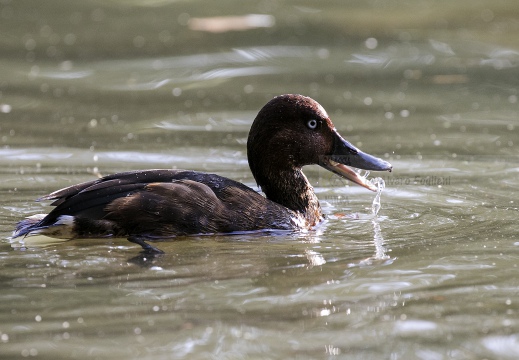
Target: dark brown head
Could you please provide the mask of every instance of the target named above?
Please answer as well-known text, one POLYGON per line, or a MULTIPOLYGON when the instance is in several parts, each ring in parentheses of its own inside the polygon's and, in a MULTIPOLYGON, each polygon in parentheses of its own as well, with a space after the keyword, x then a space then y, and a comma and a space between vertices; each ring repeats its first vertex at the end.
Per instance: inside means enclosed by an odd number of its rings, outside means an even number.
POLYGON ((266 193, 265 188, 278 181, 281 174, 299 172, 302 166, 312 164, 318 164, 330 171, 349 179, 371 190, 376 190, 371 184, 351 170, 346 165, 368 170, 386 170, 391 171, 392 166, 387 162, 362 152, 344 139, 339 135, 324 108, 313 99, 300 95, 288 94, 276 97, 267 103, 259 112, 251 127, 247 145, 249 165, 257 182, 266 193))

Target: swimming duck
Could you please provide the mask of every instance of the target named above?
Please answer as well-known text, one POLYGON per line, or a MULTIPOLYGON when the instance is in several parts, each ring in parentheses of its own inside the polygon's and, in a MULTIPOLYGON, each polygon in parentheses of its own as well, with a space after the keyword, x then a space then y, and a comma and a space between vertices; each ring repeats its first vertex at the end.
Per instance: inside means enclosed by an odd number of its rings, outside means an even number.
POLYGON ((300 95, 288 94, 275 97, 260 110, 251 127, 247 143, 247 155, 251 172, 265 196, 239 182, 214 174, 185 170, 156 169, 118 173, 58 190, 37 200, 54 200, 51 205, 56 207, 48 214, 39 214, 26 218, 17 224, 13 237, 39 234, 63 239, 113 237, 126 237, 129 241, 141 245, 145 252, 158 253, 162 251, 145 242, 192 234, 228 233, 271 229, 284 230, 297 230, 310 229, 323 220, 323 214, 317 197, 302 170, 304 165, 317 164, 336 174, 373 191, 376 187, 347 166, 368 170, 391 171, 392 164, 363 152, 341 137, 323 107, 313 99, 300 95))

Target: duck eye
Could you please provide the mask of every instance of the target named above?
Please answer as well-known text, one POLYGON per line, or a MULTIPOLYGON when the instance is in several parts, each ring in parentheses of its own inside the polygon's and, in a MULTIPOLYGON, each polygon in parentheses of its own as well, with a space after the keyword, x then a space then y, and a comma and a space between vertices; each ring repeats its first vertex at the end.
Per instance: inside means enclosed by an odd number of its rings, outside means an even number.
POLYGON ((314 119, 312 119, 307 122, 307 124, 308 128, 313 130, 317 128, 317 121, 314 119))

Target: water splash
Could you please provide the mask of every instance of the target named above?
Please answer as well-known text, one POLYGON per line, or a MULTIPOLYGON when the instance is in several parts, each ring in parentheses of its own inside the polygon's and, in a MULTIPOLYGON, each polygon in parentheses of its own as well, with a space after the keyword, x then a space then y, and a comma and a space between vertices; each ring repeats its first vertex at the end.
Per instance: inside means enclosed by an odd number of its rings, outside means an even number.
POLYGON ((374 234, 374 239, 375 253, 373 257, 370 258, 373 260, 386 260, 390 259, 389 255, 386 254, 386 249, 384 245, 384 240, 378 219, 374 218, 372 221, 373 228, 374 234))
POLYGON ((371 179, 370 178, 370 182, 377 187, 377 193, 372 203, 372 213, 374 217, 376 217, 381 207, 381 195, 385 187, 385 183, 383 179, 379 177, 371 179))
POLYGON ((383 238, 379 222, 377 216, 379 211, 381 207, 381 195, 385 187, 385 183, 383 179, 379 177, 370 180, 372 184, 377 187, 377 193, 372 203, 372 213, 373 217, 372 221, 374 233, 375 255, 371 258, 374 260, 386 260, 391 258, 386 254, 386 250, 384 246, 384 238, 383 238))

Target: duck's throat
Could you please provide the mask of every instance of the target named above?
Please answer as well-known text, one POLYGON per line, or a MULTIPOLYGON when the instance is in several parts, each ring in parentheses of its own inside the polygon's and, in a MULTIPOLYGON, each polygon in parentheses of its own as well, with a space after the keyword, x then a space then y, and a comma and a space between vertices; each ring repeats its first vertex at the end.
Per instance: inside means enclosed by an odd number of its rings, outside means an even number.
POLYGON ((306 177, 301 170, 295 170, 281 173, 265 182, 259 184, 267 198, 281 205, 300 214, 305 220, 308 227, 312 227, 322 220, 322 214, 320 205, 317 197, 314 192, 313 188, 308 181, 306 177))

